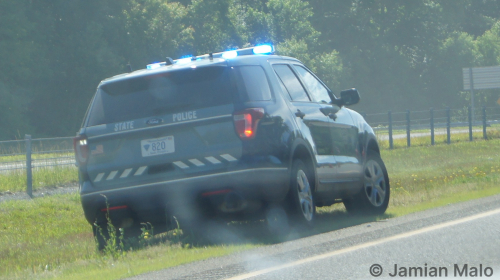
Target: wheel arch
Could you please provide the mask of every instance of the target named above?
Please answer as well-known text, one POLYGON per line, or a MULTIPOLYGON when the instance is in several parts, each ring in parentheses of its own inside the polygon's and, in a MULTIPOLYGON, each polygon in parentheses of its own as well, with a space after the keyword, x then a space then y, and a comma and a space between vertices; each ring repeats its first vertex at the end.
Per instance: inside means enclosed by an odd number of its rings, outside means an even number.
POLYGON ((372 138, 371 137, 368 141, 366 149, 368 151, 373 151, 379 154, 380 156, 380 149, 378 144, 376 140, 372 138))
POLYGON ((299 159, 303 161, 305 165, 309 168, 308 172, 314 176, 310 179, 313 180, 313 187, 315 191, 317 188, 317 181, 316 163, 315 158, 312 152, 311 153, 312 148, 304 141, 297 141, 294 146, 290 159, 289 165, 290 179, 292 175, 291 173, 292 171, 293 162, 295 159, 299 159))

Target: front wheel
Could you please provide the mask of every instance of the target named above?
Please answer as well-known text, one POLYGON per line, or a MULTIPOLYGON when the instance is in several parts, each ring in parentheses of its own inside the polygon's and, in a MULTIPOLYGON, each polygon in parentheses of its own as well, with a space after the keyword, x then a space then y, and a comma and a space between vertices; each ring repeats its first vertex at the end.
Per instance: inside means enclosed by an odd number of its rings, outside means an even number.
POLYGON ((383 214, 386 210, 388 206, 390 194, 390 187, 388 174, 384 163, 378 153, 369 150, 366 162, 365 162, 363 169, 364 176, 363 181, 363 188, 361 192, 350 198, 342 200, 348 212, 355 213, 371 214, 376 215, 383 214))
POLYGON ((290 209, 292 221, 296 223, 308 226, 312 226, 315 216, 315 205, 313 197, 313 181, 311 180, 313 176, 301 159, 295 159, 292 165, 292 175, 290 189, 290 209))

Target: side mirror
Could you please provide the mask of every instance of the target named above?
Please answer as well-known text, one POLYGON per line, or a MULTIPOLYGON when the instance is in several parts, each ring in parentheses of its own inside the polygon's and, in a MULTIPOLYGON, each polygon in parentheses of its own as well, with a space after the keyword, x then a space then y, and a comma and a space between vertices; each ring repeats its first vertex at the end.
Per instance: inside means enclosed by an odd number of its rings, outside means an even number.
POLYGON ((360 99, 360 96, 358 91, 354 88, 350 89, 344 90, 340 92, 341 97, 340 98, 342 105, 346 106, 353 105, 359 103, 360 99))

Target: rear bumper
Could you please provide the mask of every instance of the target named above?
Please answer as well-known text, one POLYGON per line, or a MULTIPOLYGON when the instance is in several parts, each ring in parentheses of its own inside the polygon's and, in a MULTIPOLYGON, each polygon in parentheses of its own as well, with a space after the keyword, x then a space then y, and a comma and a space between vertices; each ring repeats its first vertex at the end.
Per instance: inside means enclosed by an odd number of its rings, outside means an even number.
POLYGON ((124 206, 140 220, 147 221, 155 216, 162 215, 161 210, 185 211, 183 209, 195 203, 205 193, 216 193, 220 190, 234 192, 248 200, 257 201, 280 201, 284 199, 288 191, 289 185, 289 176, 287 168, 254 168, 199 176, 167 181, 158 182, 106 190, 98 190, 87 181, 83 182, 81 188, 81 200, 85 215, 89 223, 93 224, 98 216, 107 208, 124 206))

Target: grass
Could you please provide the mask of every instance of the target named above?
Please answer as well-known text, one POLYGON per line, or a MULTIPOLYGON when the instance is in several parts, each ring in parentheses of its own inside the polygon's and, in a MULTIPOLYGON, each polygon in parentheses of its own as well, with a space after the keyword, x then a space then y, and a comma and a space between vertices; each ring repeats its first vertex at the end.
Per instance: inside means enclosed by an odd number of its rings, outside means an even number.
MULTIPOLYGON (((72 152, 68 153, 36 153, 36 151, 34 151, 31 156, 33 161, 34 160, 49 159, 64 157, 63 158, 69 157, 73 157, 74 155, 72 152)), ((21 154, 17 151, 13 151, 13 153, 17 153, 17 155, 0 155, 0 163, 19 162, 25 162, 26 158, 26 154, 21 154)))
MULTIPOLYGON (((33 169, 32 174, 32 189, 35 190, 47 187, 56 186, 69 183, 77 182, 78 178, 78 173, 76 168, 71 165, 62 165, 60 166, 55 166, 48 168, 33 169)), ((0 173, 0 192, 15 192, 26 191, 27 181, 26 171, 21 169, 0 173)))
MULTIPOLYGON (((201 243, 193 247, 193 242, 179 230, 174 230, 164 234, 152 237, 143 248, 137 249, 115 256, 96 252, 90 225, 85 221, 77 194, 46 197, 23 201, 8 201, 0 204, 0 278, 27 278, 116 279, 212 257, 225 255, 263 245, 282 241, 266 234, 263 223, 233 223, 226 228, 235 238, 210 245, 201 243)), ((500 139, 470 142, 466 140, 458 142, 451 145, 421 146, 406 148, 399 147, 392 150, 382 149, 382 154, 389 171, 392 189, 390 206, 387 213, 380 217, 354 217, 347 214, 342 205, 318 208, 317 225, 313 230, 297 235, 288 235, 288 240, 334 230, 380 219, 399 216, 414 212, 462 201, 488 196, 500 193, 500 139)))

